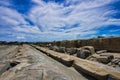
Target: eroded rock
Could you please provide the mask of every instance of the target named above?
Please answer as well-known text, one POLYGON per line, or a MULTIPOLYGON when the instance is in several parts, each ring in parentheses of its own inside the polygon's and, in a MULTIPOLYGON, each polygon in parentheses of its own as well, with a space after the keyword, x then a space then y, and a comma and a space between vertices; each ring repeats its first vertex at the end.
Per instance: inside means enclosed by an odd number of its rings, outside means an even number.
POLYGON ((97 54, 106 53, 108 51, 106 50, 101 50, 96 52, 97 54))
POLYGON ((78 49, 77 56, 77 57, 85 59, 86 58, 91 55, 90 51, 89 50, 81 49, 79 51, 78 49))
POLYGON ((68 54, 72 55, 76 53, 77 53, 77 49, 75 48, 67 48, 66 51, 68 54))

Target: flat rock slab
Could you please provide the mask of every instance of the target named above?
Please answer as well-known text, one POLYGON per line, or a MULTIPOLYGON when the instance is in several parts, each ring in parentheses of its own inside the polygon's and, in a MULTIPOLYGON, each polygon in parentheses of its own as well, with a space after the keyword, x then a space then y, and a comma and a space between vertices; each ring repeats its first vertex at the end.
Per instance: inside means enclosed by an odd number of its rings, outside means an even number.
POLYGON ((21 63, 3 73, 4 74, 0 75, 0 80, 89 80, 87 79, 83 76, 73 69, 69 68, 54 60, 41 52, 40 52, 34 48, 28 45, 23 45, 22 48, 21 52, 17 53, 15 58, 11 59, 11 61, 17 61, 21 63))
MULTIPOLYGON (((59 60, 57 59, 56 58, 56 57, 62 59, 62 61, 67 61, 65 60, 69 61, 67 60, 73 60, 72 66, 78 71, 81 72, 83 72, 87 75, 93 76, 95 78, 99 80, 119 80, 120 78, 120 72, 115 70, 115 69, 106 65, 105 65, 98 63, 97 63, 83 59, 82 59, 72 56, 64 54, 60 54, 60 53, 49 50, 41 47, 38 47, 39 50, 45 52, 47 54, 55 56, 54 59, 59 60)), ((60 62, 63 63, 64 65, 64 62, 60 62)))

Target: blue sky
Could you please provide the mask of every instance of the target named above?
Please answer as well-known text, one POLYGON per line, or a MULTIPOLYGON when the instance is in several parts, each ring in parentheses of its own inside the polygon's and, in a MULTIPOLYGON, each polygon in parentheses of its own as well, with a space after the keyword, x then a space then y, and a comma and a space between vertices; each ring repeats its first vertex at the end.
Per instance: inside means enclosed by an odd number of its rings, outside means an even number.
POLYGON ((120 0, 0 0, 0 41, 50 41, 65 40, 82 39, 91 38, 99 36, 120 36, 120 0))

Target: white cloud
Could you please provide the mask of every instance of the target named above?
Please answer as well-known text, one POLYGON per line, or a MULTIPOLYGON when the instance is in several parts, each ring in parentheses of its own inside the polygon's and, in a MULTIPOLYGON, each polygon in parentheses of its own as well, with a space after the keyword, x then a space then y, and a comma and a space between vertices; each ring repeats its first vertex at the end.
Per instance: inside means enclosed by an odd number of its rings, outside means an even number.
POLYGON ((68 3, 75 3, 76 1, 79 2, 75 5, 76 4, 72 4, 66 7, 62 4, 58 4, 53 2, 50 2, 46 3, 41 0, 33 0, 33 1, 38 3, 38 6, 32 8, 30 13, 29 15, 31 20, 36 23, 36 25, 40 27, 43 31, 44 32, 42 33, 47 32, 55 33, 55 32, 51 30, 56 30, 56 37, 60 32, 58 34, 57 30, 59 29, 61 31, 62 35, 66 34, 67 36, 73 34, 73 32, 75 37, 77 33, 83 36, 86 35, 88 35, 88 33, 93 34, 97 33, 96 29, 104 26, 105 25, 110 25, 115 24, 120 25, 120 24, 117 18, 117 20, 106 17, 110 12, 114 12, 113 10, 109 10, 105 5, 109 4, 115 0, 112 0, 79 0, 70 0, 66 1, 68 5, 68 3), (78 27, 71 27, 75 24, 78 24, 78 27), (68 34, 64 33, 66 32, 71 32, 68 34), (64 27, 65 27, 65 29, 61 29, 64 27))
POLYGON ((110 32, 116 32, 120 31, 120 29, 116 29, 118 30, 110 30, 110 32))
POLYGON ((25 20, 23 15, 17 12, 16 10, 4 7, 0 7, 1 12, 0 13, 1 17, 0 20, 3 22, 0 24, 4 25, 4 27, 10 26, 12 28, 9 28, 9 31, 13 31, 14 29, 14 32, 18 32, 16 31, 20 32, 33 33, 39 33, 40 31, 38 27, 36 26, 32 26, 25 20))
POLYGON ((8 2, 10 1, 0 0, 0 5, 9 6, 10 6, 12 5, 8 2))
POLYGON ((18 36, 15 38, 22 40, 20 39, 25 39, 25 37, 23 36, 18 36))
POLYGON ((25 25, 21 26, 17 26, 12 28, 16 31, 28 33, 40 33, 40 31, 38 27, 36 26, 32 26, 25 25))
POLYGON ((27 23, 22 15, 22 14, 19 13, 15 10, 10 8, 4 7, 0 7, 0 15, 1 17, 0 18, 1 22, 0 23, 5 27, 10 26, 8 27, 12 26, 10 27, 16 27, 18 25, 23 24, 27 24, 27 23))
MULTIPOLYGON (((106 6, 107 5, 115 1, 113 0, 65 0, 65 3, 57 4, 59 3, 51 2, 46 3, 42 0, 31 0, 36 3, 37 3, 37 5, 32 7, 28 13, 28 15, 24 15, 18 12, 17 11, 17 10, 5 7, 0 7, 1 12, 0 13, 1 19, 0 17, 1 22, 6 23, 8 23, 3 25, 6 26, 10 26, 10 24, 12 28, 11 32, 13 29, 15 33, 14 33, 17 39, 22 39, 27 38, 45 40, 54 40, 73 39, 77 39, 79 34, 79 37, 83 37, 89 35, 93 35, 97 34, 98 28, 105 27, 105 25, 120 25, 120 19, 116 19, 108 17, 108 15, 114 14, 116 11, 111 9, 106 6), (35 25, 30 25, 30 23, 25 19, 26 17, 31 20, 34 24, 35 25), (65 4, 70 6, 64 6, 65 4), (21 35, 23 36, 20 36, 21 35)), ((5 4, 8 5, 10 4, 5 4)))

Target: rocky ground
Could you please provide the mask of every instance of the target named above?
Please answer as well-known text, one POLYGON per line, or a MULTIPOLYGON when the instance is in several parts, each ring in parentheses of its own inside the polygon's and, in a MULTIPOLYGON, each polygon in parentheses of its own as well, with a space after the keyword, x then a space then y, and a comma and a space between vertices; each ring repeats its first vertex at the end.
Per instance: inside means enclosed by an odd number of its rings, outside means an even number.
POLYGON ((69 68, 56 61, 49 57, 44 54, 43 53, 28 45, 16 46, 18 45, 11 46, 3 45, 5 46, 0 46, 0 80, 94 80, 94 78, 89 78, 89 79, 82 75, 72 68, 69 67, 69 68))
MULTIPOLYGON (((70 61, 73 58, 74 61, 70 67, 64 65, 57 61, 57 59, 52 58, 48 56, 40 50, 37 50, 37 48, 31 45, 28 45, 24 44, 22 45, 1 45, 0 48, 0 80, 96 80, 95 77, 101 80, 102 78, 98 77, 100 76, 104 78, 104 77, 114 75, 119 77, 120 73, 120 68, 119 64, 120 60, 120 54, 118 53, 112 53, 108 52, 105 50, 103 50, 95 52, 94 48, 91 46, 85 46, 81 48, 67 48, 67 49, 63 47, 51 47, 43 48, 44 51, 49 50, 48 53, 52 55, 62 59, 66 61, 68 60, 69 61, 66 56, 72 55, 70 61), (58 52, 60 53, 55 53, 55 55, 54 55, 52 51, 58 52), (57 54, 62 54, 61 56, 57 54), (112 71, 112 75, 111 73, 112 71), (103 65, 104 64, 106 65, 103 65), (94 65, 96 66, 93 66, 94 65), (81 71, 82 70, 84 71, 81 71), (84 72, 86 73, 83 73, 84 72)), ((110 77, 107 78, 110 78, 106 80, 115 80, 117 80, 110 77)), ((104 79, 105 80, 107 79, 104 79)))
POLYGON ((78 48, 68 48, 64 47, 52 46, 48 46, 45 48, 47 48, 54 51, 59 52, 63 54, 67 54, 80 58, 85 59, 96 62, 100 63, 113 67, 117 70, 120 71, 120 53, 110 52, 106 50, 102 50, 96 51, 95 50, 93 46, 85 46, 78 48))

